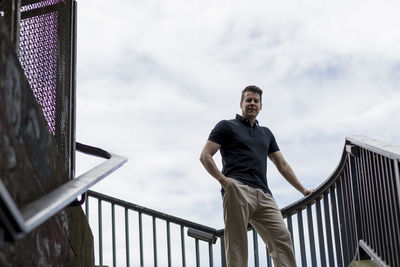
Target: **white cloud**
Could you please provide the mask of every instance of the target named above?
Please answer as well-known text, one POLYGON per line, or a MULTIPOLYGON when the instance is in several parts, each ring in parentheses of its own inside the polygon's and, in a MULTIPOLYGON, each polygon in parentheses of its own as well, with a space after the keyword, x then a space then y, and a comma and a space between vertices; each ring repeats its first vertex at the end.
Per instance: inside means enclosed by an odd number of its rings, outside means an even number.
MULTIPOLYGON (((400 54, 398 49, 400 17, 395 14, 400 7, 398 1, 232 1, 119 1, 111 3, 99 1, 80 1, 78 9, 78 92, 77 139, 128 157, 129 163, 95 187, 95 190, 168 213, 215 227, 222 227, 222 210, 218 184, 206 172, 198 161, 198 157, 211 129, 219 120, 232 118, 239 110, 240 91, 248 84, 257 84, 264 89, 263 108, 258 120, 273 130, 284 154, 303 183, 309 187, 316 187, 330 175, 339 162, 346 134, 362 134, 391 143, 400 144, 400 126, 395 121, 399 113, 400 92, 397 86, 399 79, 400 54)), ((269 163, 269 183, 280 207, 301 198, 291 186, 283 183, 273 164, 269 163)), ((89 164, 83 159, 76 164, 81 173, 89 164)), ((220 167, 220 156, 215 159, 220 167)))

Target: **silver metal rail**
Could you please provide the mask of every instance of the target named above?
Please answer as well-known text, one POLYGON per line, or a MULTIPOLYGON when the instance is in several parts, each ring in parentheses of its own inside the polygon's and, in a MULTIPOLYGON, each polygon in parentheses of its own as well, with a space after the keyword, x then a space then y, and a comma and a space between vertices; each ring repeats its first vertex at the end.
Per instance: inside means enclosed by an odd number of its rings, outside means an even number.
POLYGON ((87 154, 108 159, 106 161, 88 171, 75 179, 69 181, 51 192, 32 202, 19 210, 12 198, 0 180, 0 198, 1 202, 0 209, 0 217, 6 230, 14 240, 19 239, 34 229, 75 201, 81 195, 85 193, 88 189, 120 167, 128 160, 124 157, 109 153, 98 148, 76 143, 76 150, 87 154))

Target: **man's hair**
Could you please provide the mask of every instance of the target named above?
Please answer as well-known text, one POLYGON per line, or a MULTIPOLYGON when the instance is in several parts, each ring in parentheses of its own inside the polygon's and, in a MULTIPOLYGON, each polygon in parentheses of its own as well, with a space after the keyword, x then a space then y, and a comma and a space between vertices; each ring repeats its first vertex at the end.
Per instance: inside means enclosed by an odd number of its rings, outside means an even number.
POLYGON ((262 96, 263 91, 257 86, 253 85, 248 85, 250 86, 245 87, 243 91, 242 90, 241 100, 241 104, 244 101, 245 93, 248 92, 258 93, 260 97, 260 102, 261 104, 262 96))

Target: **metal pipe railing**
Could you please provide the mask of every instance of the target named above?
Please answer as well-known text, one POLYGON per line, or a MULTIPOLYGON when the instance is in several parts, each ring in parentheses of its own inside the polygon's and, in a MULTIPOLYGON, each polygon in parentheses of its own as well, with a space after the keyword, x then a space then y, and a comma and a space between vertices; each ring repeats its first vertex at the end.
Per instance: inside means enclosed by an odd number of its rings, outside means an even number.
POLYGON ((21 238, 36 228, 75 201, 77 197, 84 194, 88 189, 101 180, 120 167, 126 162, 126 158, 116 155, 111 154, 101 149, 77 143, 77 150, 91 155, 106 158, 106 161, 88 171, 77 178, 69 181, 34 201, 28 204, 21 209, 18 208, 0 180, 0 188, 1 212, 7 216, 1 216, 2 221, 10 235, 12 239, 16 240, 21 238))
MULTIPOLYGON (((292 237, 299 266, 348 266, 354 259, 363 259, 366 255, 381 266, 400 266, 400 175, 399 171, 400 153, 400 148, 388 145, 375 140, 360 136, 351 136, 346 139, 345 148, 338 166, 329 178, 310 195, 282 209, 282 213, 292 237)), ((198 266, 208 258, 208 266, 226 266, 224 251, 223 229, 218 230, 202 225, 165 214, 95 192, 89 191, 88 196, 98 200, 99 205, 104 202, 124 208, 125 212, 134 211, 138 213, 139 227, 139 234, 140 266, 144 266, 144 260, 146 253, 143 244, 144 233, 142 215, 150 216, 152 220, 153 238, 153 265, 157 266, 161 261, 157 233, 156 220, 165 221, 167 226, 166 240, 166 266, 187 265, 187 245, 184 234, 187 229, 188 236, 194 238, 193 264, 189 266, 198 266), (179 264, 176 257, 172 257, 172 253, 178 246, 171 242, 172 234, 170 230, 170 225, 176 224, 180 230, 180 241, 181 259, 179 264), (208 253, 201 253, 201 242, 208 244, 208 253), (214 251, 218 251, 219 261, 214 259, 214 251), (215 244, 218 240, 221 250, 215 250, 215 244)), ((250 227, 249 237, 253 242, 252 250, 254 266, 273 266, 267 248, 260 250, 258 234, 250 227), (265 259, 259 252, 264 250, 266 254, 265 259)), ((126 236, 126 266, 130 266, 130 239, 126 236)), ((99 256, 102 265, 102 240, 99 233, 99 256)), ((129 235, 128 220, 126 216, 125 223, 125 234, 129 235)), ((87 201, 86 214, 89 220, 89 206, 87 201)), ((112 234, 113 242, 115 245, 115 234, 112 234)), ((122 264, 113 262, 114 266, 122 264)), ((112 213, 113 219, 116 214, 112 213)))
POLYGON ((207 255, 209 266, 213 266, 214 262, 214 257, 213 246, 217 240, 217 230, 213 228, 166 214, 131 203, 121 200, 93 191, 88 191, 85 209, 86 215, 90 223, 89 214, 93 216, 91 211, 90 204, 93 199, 97 200, 98 212, 98 246, 96 260, 101 266, 105 263, 115 266, 119 266, 124 265, 119 262, 120 257, 117 256, 117 251, 121 249, 125 250, 125 265, 130 266, 136 263, 132 259, 131 248, 132 250, 130 235, 132 231, 129 225, 129 213, 136 213, 138 221, 138 244, 136 248, 139 253, 136 258, 137 265, 144 266, 150 261, 152 266, 178 266, 176 265, 187 266, 187 244, 185 239, 190 237, 194 238, 195 251, 191 254, 197 259, 193 265, 199 266, 202 261, 201 254, 200 241, 208 243, 208 255, 207 255), (125 247, 117 246, 114 249, 114 244, 118 244, 117 235, 113 229, 111 232, 112 255, 107 257, 112 261, 106 261, 103 249, 105 240, 103 223, 105 222, 103 207, 107 205, 111 206, 111 225, 121 225, 116 220, 116 209, 124 209, 125 247), (173 227, 179 227, 176 240, 180 241, 180 246, 172 242, 173 235, 171 229, 173 227), (152 252, 145 251, 145 246, 143 242, 145 236, 149 238, 145 240, 151 240, 152 252), (180 259, 172 256, 174 251, 179 246, 181 255, 180 259), (158 225, 159 221, 165 223, 165 230, 159 229, 158 225), (150 219, 149 225, 144 223, 143 219, 150 219), (165 236, 165 244, 159 241, 165 236), (165 257, 159 257, 162 252, 164 252, 165 257), (185 238, 185 230, 189 235, 185 238), (162 245, 164 249, 160 249, 162 245))

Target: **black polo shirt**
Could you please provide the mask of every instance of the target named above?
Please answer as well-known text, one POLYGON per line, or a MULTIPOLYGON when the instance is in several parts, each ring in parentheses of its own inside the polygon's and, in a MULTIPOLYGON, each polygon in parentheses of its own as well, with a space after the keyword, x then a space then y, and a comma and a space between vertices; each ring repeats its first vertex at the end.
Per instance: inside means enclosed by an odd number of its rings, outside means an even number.
POLYGON ((225 176, 236 179, 241 182, 250 186, 261 189, 265 192, 271 194, 267 181, 266 173, 267 173, 267 155, 280 150, 271 131, 266 127, 259 126, 257 119, 252 128, 248 119, 237 114, 235 119, 231 120, 223 120, 218 123, 211 132, 209 136, 209 140, 221 145, 220 151, 222 158, 223 167, 222 172, 225 176))

